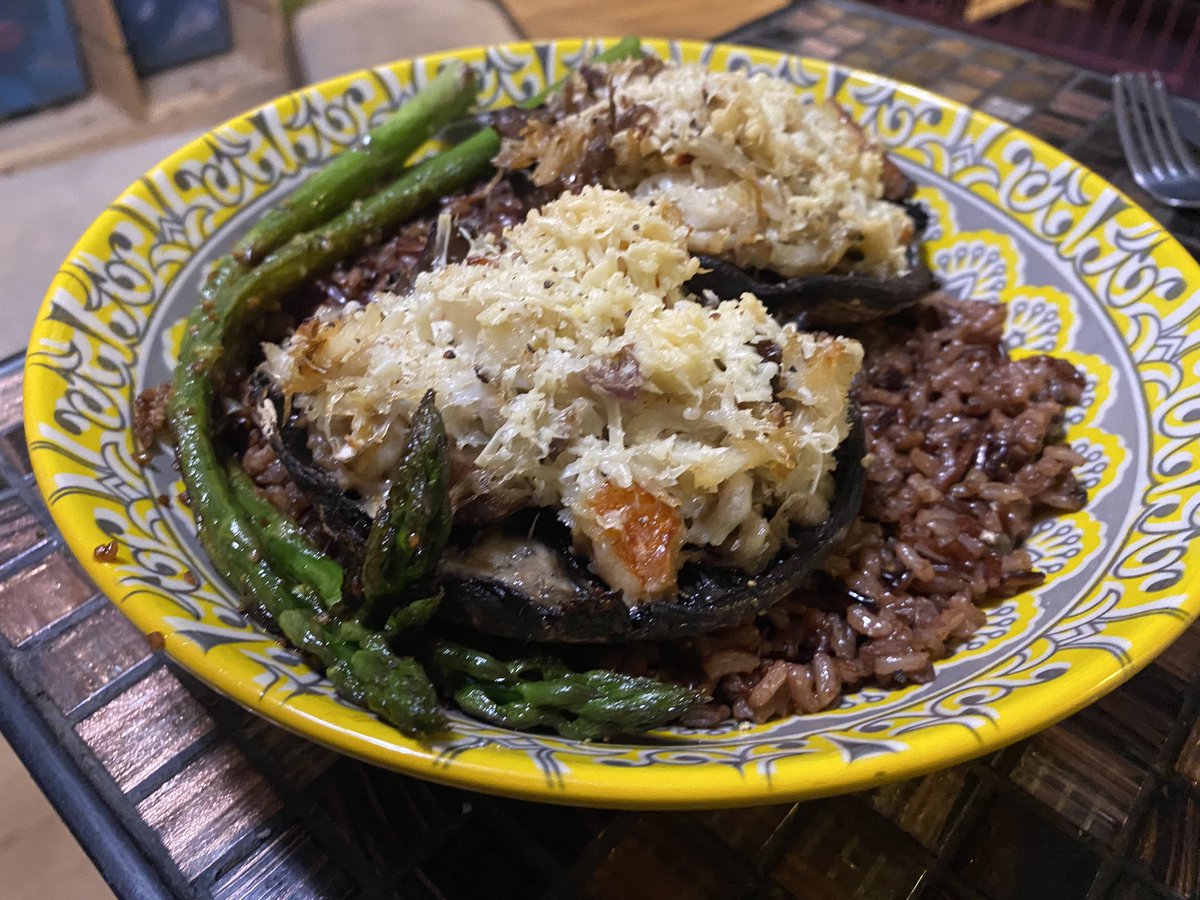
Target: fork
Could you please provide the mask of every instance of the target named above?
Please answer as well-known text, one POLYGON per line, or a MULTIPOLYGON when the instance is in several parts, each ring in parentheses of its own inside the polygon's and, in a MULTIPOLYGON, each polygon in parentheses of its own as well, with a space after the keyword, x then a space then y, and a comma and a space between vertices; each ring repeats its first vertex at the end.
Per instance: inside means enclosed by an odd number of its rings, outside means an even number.
POLYGON ((1114 109, 1119 133, 1129 167, 1137 184, 1162 203, 1179 208, 1200 208, 1200 163, 1180 136, 1168 105, 1168 95, 1160 73, 1154 72, 1152 76, 1140 72, 1119 74, 1113 77, 1114 109))

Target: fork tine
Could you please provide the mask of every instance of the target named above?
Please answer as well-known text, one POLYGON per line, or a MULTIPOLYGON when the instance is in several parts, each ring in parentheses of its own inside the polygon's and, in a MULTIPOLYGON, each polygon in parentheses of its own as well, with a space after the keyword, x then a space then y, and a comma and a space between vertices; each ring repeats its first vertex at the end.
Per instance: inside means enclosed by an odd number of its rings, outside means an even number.
POLYGON ((1150 164, 1151 174, 1158 179, 1170 178, 1170 173, 1163 159, 1162 147, 1151 123, 1153 117, 1146 105, 1150 89, 1145 83, 1141 72, 1132 72, 1126 79, 1126 89, 1129 99, 1129 120, 1133 127, 1133 132, 1141 145, 1142 154, 1150 164))
POLYGON ((1168 177, 1179 178, 1184 174, 1174 151, 1169 142, 1154 96, 1149 79, 1145 73, 1138 73, 1134 78, 1134 88, 1136 97, 1145 113, 1149 127, 1147 135, 1153 144, 1161 161, 1163 173, 1168 177))
POLYGON ((1124 85, 1126 90, 1128 117, 1131 132, 1141 148, 1142 155, 1148 166, 1150 176, 1162 180, 1171 176, 1164 162, 1160 145, 1154 133, 1151 121, 1152 117, 1145 105, 1145 94, 1140 73, 1127 73, 1124 77, 1124 85))
POLYGON ((1119 134, 1129 167, 1137 182, 1141 184, 1151 174, 1149 162, 1143 154, 1142 143, 1134 123, 1131 99, 1125 74, 1120 74, 1113 77, 1114 97, 1114 110, 1119 134))
POLYGON ((1149 92, 1151 99, 1150 104, 1153 115, 1161 123, 1170 147, 1178 165, 1188 177, 1200 177, 1200 167, 1191 151, 1184 143, 1176 125, 1174 117, 1168 103, 1168 94, 1160 72, 1155 71, 1153 75, 1149 92))

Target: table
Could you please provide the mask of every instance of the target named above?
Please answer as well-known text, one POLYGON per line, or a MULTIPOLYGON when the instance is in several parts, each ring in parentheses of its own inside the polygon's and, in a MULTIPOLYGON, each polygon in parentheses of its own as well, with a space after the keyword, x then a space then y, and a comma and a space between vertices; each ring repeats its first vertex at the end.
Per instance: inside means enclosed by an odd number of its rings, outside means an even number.
MULTIPOLYGON (((162 657, 90 583, 62 545, 32 481, 20 423, 20 358, 0 365, 0 728, 119 896, 130 897, 595 897, 1008 898, 1200 898, 1200 624, 1122 688, 1056 727, 977 761, 870 792, 818 801, 703 813, 608 812, 497 799, 412 780, 338 756, 257 719, 209 690, 162 657)), ((1032 131, 1104 174, 1143 203, 1195 253, 1200 253, 1200 218, 1157 207, 1131 184, 1120 154, 1106 78, 841 0, 800 3, 736 31, 729 38, 873 69, 963 100, 1032 131)))

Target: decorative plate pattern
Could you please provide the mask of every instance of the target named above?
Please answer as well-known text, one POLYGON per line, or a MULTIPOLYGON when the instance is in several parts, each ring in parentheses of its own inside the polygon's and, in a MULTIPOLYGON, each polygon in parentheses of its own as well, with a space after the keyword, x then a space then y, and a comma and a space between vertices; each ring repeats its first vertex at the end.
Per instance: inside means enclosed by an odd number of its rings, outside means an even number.
POLYGON ((781 76, 814 100, 840 102, 900 160, 932 214, 927 255, 950 291, 1008 305, 1007 342, 1014 353, 1061 353, 1088 373, 1085 403, 1071 415, 1069 437, 1086 459, 1081 471, 1092 497, 1085 511, 1041 523, 1028 545, 1049 578, 1041 588, 992 606, 986 626, 938 669, 934 682, 895 692, 866 689, 824 713, 761 726, 666 731, 635 745, 583 743, 506 731, 455 715, 451 734, 428 745, 406 739, 365 712, 339 701, 324 681, 245 619, 197 544, 188 512, 174 499, 182 488, 167 458, 139 466, 129 427, 135 393, 167 379, 179 329, 207 269, 254 217, 325 160, 349 146, 453 56, 481 67, 488 103, 507 104, 531 95, 599 45, 571 40, 469 50, 417 59, 343 77, 287 96, 224 124, 162 162, 121 195, 84 234, 50 287, 31 341, 26 372, 27 435, 38 482, 67 541, 100 586, 141 629, 163 635, 167 652, 214 687, 268 718, 332 747, 415 775, 481 790, 567 803, 641 807, 689 807, 773 802, 859 789, 960 761, 1026 736, 1110 691, 1164 648, 1200 610, 1200 558, 1191 550, 1200 526, 1200 475, 1193 446, 1200 431, 1200 268, 1157 224, 1108 183, 1032 137, 953 102, 872 75, 763 50, 687 42, 647 41, 664 58, 781 76), (122 548, 115 563, 98 563, 91 550, 114 537, 122 548))

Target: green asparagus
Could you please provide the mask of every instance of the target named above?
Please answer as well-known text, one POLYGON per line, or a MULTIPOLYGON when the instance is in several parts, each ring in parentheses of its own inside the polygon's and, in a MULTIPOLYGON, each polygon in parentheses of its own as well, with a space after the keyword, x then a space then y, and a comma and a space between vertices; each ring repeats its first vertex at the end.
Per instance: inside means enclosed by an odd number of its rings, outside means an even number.
POLYGON ((366 707, 408 735, 415 736, 434 732, 443 725, 444 719, 433 687, 420 663, 410 657, 398 655, 392 650, 383 636, 362 627, 360 623, 322 623, 309 611, 292 608, 276 619, 280 629, 292 644, 320 662, 337 690, 350 701, 366 707))
POLYGON ((466 186, 486 173, 499 146, 499 137, 488 129, 419 164, 371 197, 351 204, 350 208, 323 226, 291 238, 245 274, 226 283, 209 303, 204 303, 193 313, 184 337, 181 360, 190 352, 189 368, 206 372, 224 357, 224 339, 245 332, 249 319, 262 318, 273 303, 283 294, 312 274, 365 247, 386 231, 444 195, 466 186))
POLYGON ((294 522, 259 493, 250 477, 239 465, 231 462, 227 467, 227 474, 234 498, 240 507, 250 518, 251 524, 256 526, 259 539, 281 574, 298 583, 310 585, 316 592, 325 610, 331 609, 342 600, 344 573, 342 567, 318 549, 306 533, 294 522))
POLYGON ((449 535, 452 517, 448 487, 449 472, 447 439, 443 423, 434 403, 434 391, 427 391, 412 417, 405 450, 395 471, 383 507, 375 517, 369 535, 361 574, 364 597, 360 618, 368 624, 380 624, 390 611, 389 605, 416 585, 431 578, 449 535))
MULTIPOLYGON (((319 607, 319 602, 277 574, 268 561, 265 548, 248 516, 241 512, 209 434, 214 393, 212 380, 204 368, 198 365, 198 347, 186 339, 168 405, 168 412, 190 506, 196 518, 200 541, 218 570, 233 582, 238 591, 247 602, 258 604, 275 618, 289 608, 319 607)), ((199 330, 193 314, 188 328, 199 330)))
POLYGON ((447 684, 459 706, 470 714, 502 726, 516 728, 547 727, 572 738, 593 739, 638 732, 668 723, 706 701, 702 694, 688 688, 651 679, 601 670, 576 673, 554 657, 525 658, 505 663, 485 653, 445 641, 434 647, 427 663, 438 679, 447 684))
POLYGON ((442 599, 442 592, 440 588, 428 596, 411 602, 393 611, 389 617, 383 629, 383 633, 390 637, 395 637, 414 630, 428 623, 433 617, 442 599))
POLYGON ((234 247, 233 256, 242 264, 253 265, 296 234, 324 223, 385 180, 398 174, 410 156, 442 126, 465 111, 474 100, 479 81, 473 70, 460 62, 451 62, 421 90, 369 134, 359 146, 341 154, 310 176, 278 206, 266 213, 234 247))

